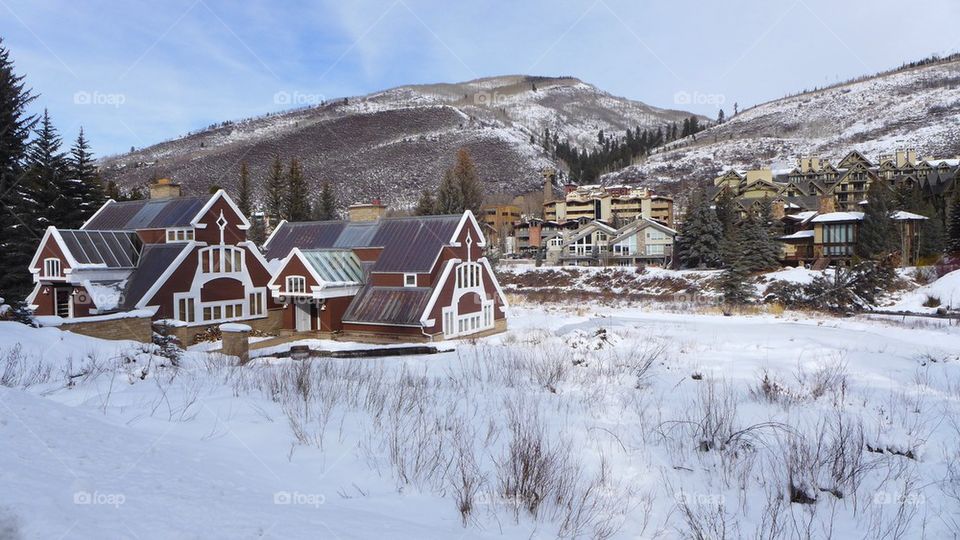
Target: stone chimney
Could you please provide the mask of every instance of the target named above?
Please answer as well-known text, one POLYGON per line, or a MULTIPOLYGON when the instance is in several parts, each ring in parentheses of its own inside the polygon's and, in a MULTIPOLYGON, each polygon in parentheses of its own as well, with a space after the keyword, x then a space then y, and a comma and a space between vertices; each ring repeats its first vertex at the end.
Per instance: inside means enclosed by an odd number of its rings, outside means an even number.
POLYGON ((546 203, 553 201, 555 199, 554 192, 554 182, 556 174, 555 170, 551 168, 545 168, 542 173, 544 180, 544 198, 543 202, 546 203))
POLYGON ((907 163, 907 156, 905 151, 898 149, 895 153, 895 157, 896 159, 895 164, 897 168, 903 168, 907 163))
POLYGON ((174 182, 168 178, 162 178, 157 180, 154 184, 150 185, 150 199, 155 199, 176 197, 180 197, 182 193, 180 184, 174 182))
POLYGON ((349 206, 348 211, 349 221, 354 222, 361 222, 376 221, 384 217, 386 213, 387 207, 379 198, 375 198, 369 203, 360 203, 349 206))
POLYGON ((818 202, 818 212, 821 214, 831 213, 836 211, 835 200, 833 196, 828 195, 819 197, 818 202))

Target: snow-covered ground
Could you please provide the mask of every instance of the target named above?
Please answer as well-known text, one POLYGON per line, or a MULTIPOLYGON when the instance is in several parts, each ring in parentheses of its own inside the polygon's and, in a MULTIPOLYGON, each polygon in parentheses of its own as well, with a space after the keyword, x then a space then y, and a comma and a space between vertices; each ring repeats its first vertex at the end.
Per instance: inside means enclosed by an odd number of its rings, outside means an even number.
POLYGON ((540 538, 563 537, 660 538, 705 537, 815 538, 944 538, 960 532, 960 328, 935 320, 918 325, 794 314, 730 317, 583 305, 514 305, 509 333, 457 345, 455 354, 380 359, 257 362, 240 368, 221 356, 190 350, 175 368, 148 347, 130 342, 110 342, 3 321, 0 327, 0 538, 540 538))

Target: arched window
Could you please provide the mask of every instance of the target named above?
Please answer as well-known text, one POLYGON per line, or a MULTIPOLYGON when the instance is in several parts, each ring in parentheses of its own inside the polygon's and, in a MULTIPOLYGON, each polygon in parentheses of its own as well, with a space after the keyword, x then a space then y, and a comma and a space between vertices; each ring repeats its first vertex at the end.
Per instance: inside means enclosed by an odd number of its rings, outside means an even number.
POLYGON ((456 269, 456 288, 460 289, 480 287, 481 285, 481 269, 479 263, 461 263, 456 269))
POLYGON ((214 274, 242 272, 244 268, 244 249, 229 246, 213 246, 200 250, 200 264, 201 272, 214 274))

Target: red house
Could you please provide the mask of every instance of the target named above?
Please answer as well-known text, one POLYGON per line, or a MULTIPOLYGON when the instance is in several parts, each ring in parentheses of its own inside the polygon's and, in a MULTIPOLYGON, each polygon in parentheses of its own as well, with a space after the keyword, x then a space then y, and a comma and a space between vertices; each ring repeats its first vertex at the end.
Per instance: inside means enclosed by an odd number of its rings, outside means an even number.
POLYGON ((363 222, 326 221, 322 222, 280 223, 265 245, 267 259, 278 262, 269 285, 273 298, 283 305, 283 329, 296 332, 339 332, 370 337, 411 340, 449 339, 505 330, 506 326, 507 301, 482 249, 486 244, 480 225, 469 210, 462 215, 386 218, 363 222))
POLYGON ((151 199, 125 202, 109 201, 78 230, 48 228, 30 265, 36 286, 27 299, 36 315, 56 315, 65 319, 79 321, 87 317, 135 310, 151 310, 155 319, 171 319, 180 327, 197 327, 238 320, 257 322, 257 326, 269 327, 269 310, 278 308, 268 293, 267 284, 271 277, 266 261, 255 245, 245 239, 250 223, 223 189, 209 196, 183 197, 177 184, 162 180, 151 187, 151 199))

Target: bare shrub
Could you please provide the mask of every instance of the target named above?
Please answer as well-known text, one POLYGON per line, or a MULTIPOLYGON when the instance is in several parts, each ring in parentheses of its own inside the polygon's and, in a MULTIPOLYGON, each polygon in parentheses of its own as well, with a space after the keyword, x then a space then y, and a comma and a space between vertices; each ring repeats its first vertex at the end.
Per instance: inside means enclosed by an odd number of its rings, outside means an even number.
POLYGON ((44 362, 40 359, 31 362, 22 351, 22 346, 18 343, 1 354, 0 359, 0 386, 15 388, 26 388, 38 384, 48 383, 52 379, 53 366, 44 362))

